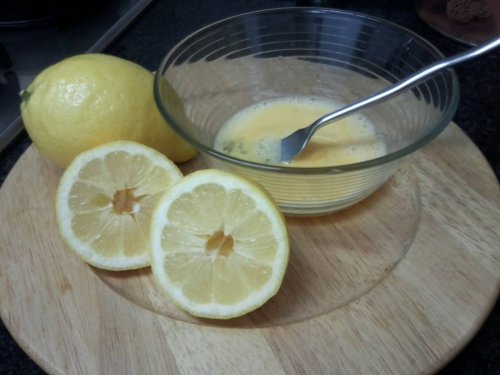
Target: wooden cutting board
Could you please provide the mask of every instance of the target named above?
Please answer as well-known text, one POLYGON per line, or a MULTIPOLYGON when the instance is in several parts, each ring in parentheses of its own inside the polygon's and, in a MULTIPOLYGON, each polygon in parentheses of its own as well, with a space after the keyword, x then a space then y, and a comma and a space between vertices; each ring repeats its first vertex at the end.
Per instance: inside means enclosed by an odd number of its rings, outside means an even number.
MULTIPOLYGON (((371 197, 344 212, 316 218, 287 218, 291 242, 291 259, 284 282, 277 296, 260 309, 242 318, 222 322, 194 318, 178 310, 157 289, 149 269, 119 273, 97 270, 87 265, 66 249, 58 235, 54 220, 53 199, 61 171, 40 157, 35 148, 29 148, 14 167, 0 191, 1 232, 0 245, 0 314, 6 326, 22 348, 44 369, 51 374, 232 374, 247 373, 291 374, 295 373, 382 374, 430 373, 439 369, 463 348, 480 327, 498 297, 500 282, 499 183, 480 152, 456 125, 451 125, 441 136, 409 159, 386 185, 371 197)), ((186 173, 203 166, 198 159, 182 166, 186 173)))

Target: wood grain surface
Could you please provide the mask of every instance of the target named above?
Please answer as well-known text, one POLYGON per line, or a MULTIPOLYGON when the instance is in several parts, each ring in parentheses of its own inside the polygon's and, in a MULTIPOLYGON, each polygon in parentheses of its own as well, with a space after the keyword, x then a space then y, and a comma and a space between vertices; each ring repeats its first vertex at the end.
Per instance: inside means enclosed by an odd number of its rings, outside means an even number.
MULTIPOLYGON (((117 273, 93 269, 65 248, 55 228, 53 201, 61 171, 39 156, 36 148, 29 148, 13 169, 0 191, 0 315, 6 326, 22 348, 47 372, 53 374, 250 374, 315 374, 403 374, 432 373, 451 360, 478 330, 498 297, 500 282, 500 195, 498 181, 480 152, 456 125, 451 125, 440 137, 411 157, 385 186, 360 204, 337 214, 313 218, 287 218, 291 243, 291 259, 284 282, 277 296, 260 309, 242 318, 222 322, 194 318, 176 309, 156 287, 149 269, 117 273)), ((181 166, 186 174, 200 166, 199 160, 181 166)))

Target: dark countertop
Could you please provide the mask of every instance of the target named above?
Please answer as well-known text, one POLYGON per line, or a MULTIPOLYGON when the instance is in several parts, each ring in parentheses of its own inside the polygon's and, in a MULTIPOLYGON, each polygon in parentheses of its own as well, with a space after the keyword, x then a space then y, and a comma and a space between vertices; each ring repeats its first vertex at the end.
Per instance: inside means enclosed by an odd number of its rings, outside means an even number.
MULTIPOLYGON (((155 0, 151 6, 105 51, 132 60, 151 70, 155 70, 166 52, 178 41, 192 31, 217 19, 251 10, 293 5, 307 1, 298 2, 285 0, 267 0, 201 1, 155 0)), ((477 61, 473 61, 456 69, 461 84, 461 102, 454 120, 466 133, 483 153, 498 178, 500 173, 500 52, 497 52, 477 61)), ((469 47, 445 37, 436 32, 420 20, 415 11, 413 0, 374 0, 370 1, 356 0, 310 1, 315 4, 320 3, 370 14, 387 19, 408 28, 429 40, 446 55, 454 54, 469 47)), ((500 374, 500 307, 498 302, 477 334, 458 356, 439 372, 440 375, 465 374, 470 375, 500 374)), ((19 347, 0 321, 0 374, 45 374, 19 347)), ((31 142, 24 131, 0 155, 0 182, 1 184, 19 157, 31 142)))

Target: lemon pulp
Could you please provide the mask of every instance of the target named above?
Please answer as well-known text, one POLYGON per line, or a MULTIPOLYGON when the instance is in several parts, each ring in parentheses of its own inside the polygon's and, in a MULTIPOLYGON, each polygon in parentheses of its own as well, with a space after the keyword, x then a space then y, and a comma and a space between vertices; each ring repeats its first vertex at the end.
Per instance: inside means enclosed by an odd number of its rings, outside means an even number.
POLYGON ((114 270, 131 269, 148 266, 150 262, 150 225, 152 213, 162 193, 183 176, 175 164, 158 152, 135 142, 117 141, 94 148, 79 155, 66 169, 59 184, 56 196, 56 210, 58 227, 62 237, 69 247, 85 260, 96 267, 114 270))

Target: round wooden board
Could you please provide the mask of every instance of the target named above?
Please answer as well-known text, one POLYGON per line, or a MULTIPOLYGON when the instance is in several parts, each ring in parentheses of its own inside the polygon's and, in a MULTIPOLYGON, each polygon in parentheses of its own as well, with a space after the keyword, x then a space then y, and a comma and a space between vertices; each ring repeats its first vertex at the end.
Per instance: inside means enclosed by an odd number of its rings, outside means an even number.
MULTIPOLYGON (((67 250, 58 235, 54 220, 53 198, 61 171, 44 160, 33 147, 29 148, 10 173, 0 192, 1 231, 0 242, 0 311, 2 320, 20 345, 43 369, 52 374, 175 374, 300 373, 377 374, 430 373, 436 371, 460 351, 480 327, 498 297, 500 282, 499 188, 497 179, 479 151, 457 126, 452 124, 439 138, 410 158, 386 186, 365 201, 341 213, 317 218, 287 218, 291 241, 291 260, 284 283, 277 296, 257 311, 239 319, 221 322, 196 319, 175 309, 156 289, 149 270, 120 273, 104 272, 91 268, 67 250)), ((186 173, 199 167, 196 161, 183 166, 186 173)))

